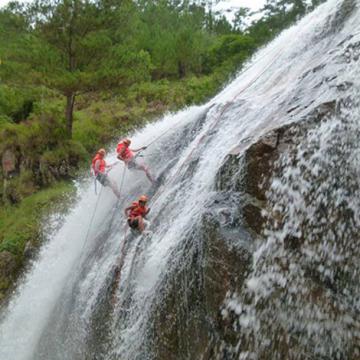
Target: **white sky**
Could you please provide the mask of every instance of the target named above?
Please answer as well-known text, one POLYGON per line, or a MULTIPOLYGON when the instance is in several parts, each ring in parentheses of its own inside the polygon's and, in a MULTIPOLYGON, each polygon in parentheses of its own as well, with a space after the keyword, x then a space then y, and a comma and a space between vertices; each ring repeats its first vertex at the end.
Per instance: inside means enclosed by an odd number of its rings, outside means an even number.
POLYGON ((2 7, 8 3, 10 1, 8 0, 0 0, 0 7, 2 7))
MULTIPOLYGON (((223 0, 214 6, 213 10, 217 11, 218 10, 224 13, 228 20, 228 21, 232 22, 233 21, 235 12, 241 7, 247 7, 254 11, 258 10, 265 4, 266 0, 223 0)), ((262 16, 256 15, 250 19, 254 20, 262 16)))
POLYGON ((227 10, 229 9, 236 10, 240 7, 247 7, 253 10, 257 10, 261 8, 265 3, 265 0, 221 0, 215 7, 216 10, 227 10))
MULTIPOLYGON (((265 0, 223 0, 218 3, 214 9, 215 10, 232 10, 232 12, 240 7, 248 7, 252 9, 253 10, 258 10, 265 2, 265 0)), ((0 7, 4 6, 5 5, 10 1, 8 0, 0 0, 0 7)))

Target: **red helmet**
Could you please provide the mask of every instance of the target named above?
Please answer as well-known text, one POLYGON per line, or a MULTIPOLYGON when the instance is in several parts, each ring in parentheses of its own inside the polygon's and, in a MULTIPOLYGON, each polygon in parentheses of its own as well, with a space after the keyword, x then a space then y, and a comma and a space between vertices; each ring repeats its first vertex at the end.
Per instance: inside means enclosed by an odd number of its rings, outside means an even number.
POLYGON ((145 195, 143 195, 139 197, 139 202, 144 202, 145 204, 148 200, 148 197, 145 195))

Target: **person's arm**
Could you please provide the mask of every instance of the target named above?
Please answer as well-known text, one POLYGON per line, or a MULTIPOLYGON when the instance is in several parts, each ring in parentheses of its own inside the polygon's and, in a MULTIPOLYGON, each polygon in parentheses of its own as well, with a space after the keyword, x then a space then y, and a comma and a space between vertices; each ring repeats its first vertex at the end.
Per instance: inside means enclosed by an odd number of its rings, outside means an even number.
POLYGON ((149 207, 143 217, 146 218, 146 217, 150 211, 150 209, 149 207))
POLYGON ((128 212, 132 209, 132 206, 128 207, 125 209, 125 216, 128 217, 129 216, 128 212))
POLYGON ((118 164, 120 162, 117 161, 109 165, 106 165, 106 168, 111 168, 118 164))
POLYGON ((131 151, 135 153, 146 149, 148 147, 146 146, 136 149, 130 149, 131 151))

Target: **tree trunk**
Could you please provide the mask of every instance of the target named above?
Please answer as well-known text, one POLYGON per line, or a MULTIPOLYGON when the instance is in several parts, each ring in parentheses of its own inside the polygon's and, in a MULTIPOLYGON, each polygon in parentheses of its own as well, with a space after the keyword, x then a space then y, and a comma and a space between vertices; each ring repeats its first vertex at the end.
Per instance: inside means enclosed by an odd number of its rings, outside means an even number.
POLYGON ((73 111, 75 99, 75 94, 73 93, 71 93, 66 96, 66 110, 65 114, 66 120, 66 128, 68 135, 69 138, 73 137, 72 136, 73 116, 73 111))
POLYGON ((186 67, 184 63, 180 60, 178 62, 178 74, 180 79, 184 78, 186 75, 186 67))

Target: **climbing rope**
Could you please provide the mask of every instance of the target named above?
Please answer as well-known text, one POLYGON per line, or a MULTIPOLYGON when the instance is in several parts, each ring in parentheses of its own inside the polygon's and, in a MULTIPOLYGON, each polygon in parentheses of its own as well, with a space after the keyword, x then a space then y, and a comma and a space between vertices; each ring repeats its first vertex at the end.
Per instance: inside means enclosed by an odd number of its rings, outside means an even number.
MULTIPOLYGON (((111 300, 113 305, 115 305, 116 301, 116 292, 118 288, 120 280, 122 268, 124 263, 125 255, 126 257, 125 249, 127 233, 128 229, 127 225, 125 225, 124 237, 123 240, 122 245, 120 249, 120 254, 118 262, 118 265, 116 266, 116 270, 114 282, 114 286, 112 290, 111 300)), ((126 171, 126 165, 124 165, 124 169, 123 172, 119 192, 120 190, 120 195, 121 195, 123 188, 126 171)))
POLYGON ((88 241, 89 236, 91 228, 92 228, 92 224, 94 220, 95 216, 98 206, 102 191, 103 187, 101 187, 99 194, 97 197, 97 198, 92 216, 90 220, 89 224, 85 238, 83 245, 81 249, 80 260, 79 258, 78 267, 81 263, 81 261, 83 254, 84 249, 88 241))
POLYGON ((174 128, 170 127, 169 129, 164 132, 159 136, 157 137, 146 146, 147 149, 149 147, 156 142, 161 138, 164 136, 174 128))
POLYGON ((121 195, 122 193, 124 182, 126 171, 126 165, 124 165, 124 169, 122 175, 122 177, 119 190, 119 194, 121 195))
POLYGON ((142 154, 138 153, 135 157, 142 157, 140 158, 150 156, 158 154, 158 152, 153 152, 155 153, 150 153, 142 154))
MULTIPOLYGON (((84 249, 88 241, 90 232, 92 228, 92 226, 97 210, 102 192, 104 186, 101 186, 100 190, 94 209, 93 213, 91 217, 83 245, 81 249, 81 253, 79 261, 78 265, 79 264, 81 264, 81 261, 83 254, 84 249)), ((123 171, 121 183, 119 191, 120 196, 121 195, 124 183, 125 176, 126 172, 126 166, 125 166, 123 171)), ((97 193, 96 190, 96 177, 95 180, 95 193, 97 193)), ((113 168, 114 164, 109 171, 113 168)))
MULTIPOLYGON (((238 92, 234 96, 230 101, 226 103, 219 115, 217 116, 207 132, 200 137, 196 144, 180 166, 179 168, 171 177, 162 187, 163 188, 171 184, 181 171, 185 165, 189 160, 197 148, 207 135, 207 133, 212 131, 218 123, 225 112, 234 100, 245 91, 249 89, 253 85, 257 82, 260 77, 274 64, 277 59, 277 57, 281 50, 275 54, 275 55, 272 61, 265 67, 263 71, 252 80, 238 92)), ((152 199, 152 205, 154 205, 158 199, 162 192, 163 191, 158 191, 156 195, 152 199)), ((246 72, 253 66, 260 61, 260 59, 242 72, 239 76, 246 72)), ((265 57, 264 55, 261 59, 265 57)))

